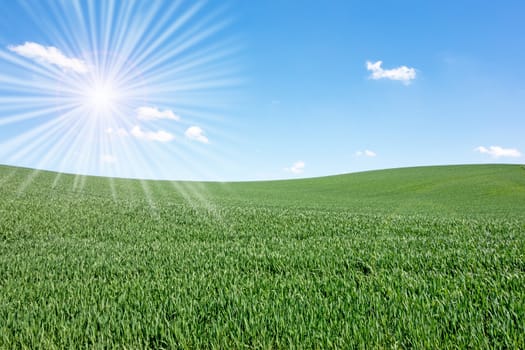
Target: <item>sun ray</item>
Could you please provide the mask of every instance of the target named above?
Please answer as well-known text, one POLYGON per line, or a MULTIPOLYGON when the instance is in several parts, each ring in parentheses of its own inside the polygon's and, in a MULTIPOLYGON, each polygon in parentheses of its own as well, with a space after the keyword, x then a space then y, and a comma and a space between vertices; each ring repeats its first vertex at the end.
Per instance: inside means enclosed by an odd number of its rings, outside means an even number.
POLYGON ((31 61, 25 60, 14 55, 14 54, 3 51, 0 50, 0 60, 10 63, 15 67, 24 71, 33 74, 38 74, 51 80, 56 80, 57 76, 61 74, 60 70, 53 67, 49 65, 39 65, 31 61))
POLYGON ((0 149, 0 154, 12 156, 15 152, 23 152, 25 148, 23 147, 36 147, 41 141, 45 140, 45 138, 50 129, 51 130, 62 123, 68 118, 68 114, 66 113, 60 116, 60 117, 48 120, 47 122, 27 131, 8 141, 3 143, 0 149))
MULTIPOLYGON (((161 51, 156 53, 155 57, 149 57, 147 64, 141 66, 143 74, 149 74, 151 70, 157 69, 168 62, 168 61, 177 57, 182 53, 206 38, 217 32, 226 25, 226 21, 206 29, 201 32, 198 31, 199 26, 188 31, 181 35, 182 39, 179 39, 168 46, 169 50, 165 48, 161 51)), ((125 76, 130 72, 125 72, 125 76)))
MULTIPOLYGON (((137 50, 133 52, 141 54, 136 58, 132 53, 129 58, 138 64, 140 64, 145 61, 148 56, 153 52, 160 47, 160 45, 168 39, 175 31, 181 27, 187 22, 202 8, 203 4, 202 2, 195 4, 182 15, 173 22, 168 29, 163 32, 154 42, 148 45, 146 49, 142 51, 142 47, 139 47, 140 51, 137 50)), ((129 71, 125 71, 124 74, 129 73, 129 71)))
MULTIPOLYGON (((0 125, 9 127, 11 137, 0 139, 0 161, 59 171, 52 184, 57 187, 64 172, 77 173, 71 185, 74 191, 83 191, 89 174, 116 177, 153 178, 211 177, 205 159, 214 162, 221 157, 217 151, 225 148, 213 143, 203 144, 186 139, 184 132, 189 126, 198 124, 212 135, 222 135, 217 130, 223 118, 216 118, 217 113, 223 115, 225 87, 231 88, 239 83, 237 64, 232 58, 239 52, 239 43, 219 34, 231 21, 222 7, 203 2, 191 2, 87 1, 72 1, 20 5, 46 36, 44 40, 35 42, 32 37, 11 44, 0 52, 0 125), (140 119, 137 111, 144 106, 168 113, 171 119, 148 120, 140 119), (82 67, 72 66, 71 62, 81 63, 82 67)), ((205 188, 182 184, 179 188, 183 197, 210 208, 204 194, 205 188)), ((155 192, 148 182, 141 182, 143 195, 155 216, 155 192)), ((112 199, 118 200, 117 191, 127 184, 110 179, 108 184, 112 199)), ((35 173, 27 182, 26 187, 39 173, 35 173)))
MULTIPOLYGON (((115 2, 112 0, 105 2, 106 8, 105 6, 105 11, 102 12, 102 38, 101 42, 102 52, 107 53, 110 49, 109 45, 112 25, 114 10, 115 2)), ((102 58, 102 66, 105 73, 108 71, 108 58, 106 54, 104 54, 102 58)))
POLYGON ((75 104, 69 104, 65 105, 55 105, 51 107, 34 110, 33 109, 19 113, 14 114, 13 116, 0 119, 0 126, 15 123, 17 123, 31 119, 39 118, 47 116, 52 113, 57 112, 61 112, 73 108, 75 104))
POLYGON ((41 172, 41 170, 37 169, 33 169, 33 170, 29 172, 28 176, 25 179, 18 187, 16 191, 17 196, 19 197, 23 195, 25 191, 31 184, 41 172))

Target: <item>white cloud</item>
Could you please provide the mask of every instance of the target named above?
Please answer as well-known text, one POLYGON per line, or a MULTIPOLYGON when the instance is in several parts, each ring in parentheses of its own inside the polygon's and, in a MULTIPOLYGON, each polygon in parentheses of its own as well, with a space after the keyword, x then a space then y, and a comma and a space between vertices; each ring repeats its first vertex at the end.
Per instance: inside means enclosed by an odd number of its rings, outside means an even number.
POLYGON ((100 160, 102 163, 106 163, 113 164, 117 162, 117 160, 115 156, 108 154, 103 154, 102 156, 101 154, 100 160))
POLYGON ((144 131, 137 125, 132 128, 130 134, 131 132, 131 135, 137 138, 142 140, 153 141, 164 142, 168 142, 174 139, 174 136, 166 131, 160 130, 156 132, 148 131, 144 131))
POLYGON ((284 169, 285 171, 290 172, 294 174, 300 174, 304 172, 305 164, 305 162, 303 161, 298 161, 291 165, 293 166, 284 169))
POLYGON ((363 156, 368 157, 375 157, 378 155, 373 151, 369 150, 365 150, 363 151, 359 151, 355 152, 355 156, 359 157, 363 156))
POLYGON ((209 143, 209 142, 208 138, 204 135, 204 132, 200 127, 196 126, 190 126, 185 132, 185 136, 190 139, 193 140, 204 143, 209 143))
POLYGON ((157 132, 143 130, 140 126, 136 125, 129 132, 123 128, 115 128, 117 129, 109 128, 105 129, 105 133, 112 136, 126 137, 130 135, 138 139, 143 140, 149 141, 168 142, 174 139, 174 136, 170 133, 163 130, 155 131, 157 132))
POLYGON ((41 63, 48 63, 59 67, 65 70, 71 70, 78 73, 84 74, 89 71, 87 64, 82 60, 65 56, 59 49, 51 46, 45 46, 32 42, 26 42, 25 44, 16 46, 8 46, 8 49, 20 55, 34 60, 41 63))
POLYGON ((476 151, 483 154, 487 154, 495 158, 504 157, 515 157, 513 158, 521 157, 521 154, 519 150, 512 148, 503 148, 499 146, 491 146, 487 148, 483 146, 480 146, 474 149, 476 151))
POLYGON ((141 120, 149 120, 166 119, 178 121, 181 120, 179 116, 173 113, 173 111, 168 109, 162 111, 155 107, 142 106, 136 109, 137 114, 137 118, 141 120))
POLYGON ((401 81, 406 84, 409 84, 412 79, 413 81, 416 77, 416 71, 414 68, 410 68, 406 66, 401 66, 396 68, 390 69, 383 69, 381 66, 383 62, 382 61, 378 61, 374 63, 367 61, 366 63, 367 69, 373 73, 370 76, 370 78, 375 80, 382 79, 387 79, 401 81))

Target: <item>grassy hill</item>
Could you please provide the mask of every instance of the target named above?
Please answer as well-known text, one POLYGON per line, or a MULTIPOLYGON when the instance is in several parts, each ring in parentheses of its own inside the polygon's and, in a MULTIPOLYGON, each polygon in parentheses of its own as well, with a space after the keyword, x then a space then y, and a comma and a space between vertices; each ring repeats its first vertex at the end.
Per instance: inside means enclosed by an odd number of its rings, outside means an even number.
POLYGON ((396 169, 373 171, 309 179, 230 184, 229 189, 237 199, 251 198, 266 203, 315 207, 341 208, 355 212, 368 213, 372 212, 414 214, 414 213, 445 214, 525 215, 525 167, 516 165, 464 165, 462 166, 439 166, 396 169))
POLYGON ((461 165, 457 166, 436 166, 392 169, 296 180, 221 183, 205 182, 190 182, 146 181, 70 175, 29 169, 0 166, 0 186, 3 182, 4 196, 9 188, 12 193, 35 192, 59 193, 66 196, 96 196, 102 198, 114 198, 133 201, 145 199, 161 203, 189 202, 195 205, 206 203, 220 205, 244 205, 247 201, 249 205, 266 206, 281 206, 298 208, 339 209, 356 213, 370 213, 448 215, 484 215, 500 217, 511 216, 525 217, 525 166, 515 165, 461 165))
POLYGON ((78 176, 0 166, 0 348, 126 347, 177 348, 284 348, 399 347, 436 348, 459 347, 490 348, 525 348, 525 168, 517 165, 471 165, 394 169, 310 179, 260 182, 218 183, 147 181, 78 176))

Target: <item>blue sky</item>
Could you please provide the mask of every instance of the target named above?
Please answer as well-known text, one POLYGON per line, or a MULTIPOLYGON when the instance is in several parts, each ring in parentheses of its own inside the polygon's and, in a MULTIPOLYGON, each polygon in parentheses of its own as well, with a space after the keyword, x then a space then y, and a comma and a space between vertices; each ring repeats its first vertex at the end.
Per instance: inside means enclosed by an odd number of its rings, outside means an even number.
POLYGON ((112 12, 108 2, 20 2, 3 0, 0 27, 0 163, 80 173, 133 177, 209 180, 251 180, 319 176, 373 169, 438 164, 487 163, 524 163, 525 157, 525 43, 525 4, 521 1, 482 2, 476 1, 242 1, 194 3, 190 2, 116 2, 112 12))

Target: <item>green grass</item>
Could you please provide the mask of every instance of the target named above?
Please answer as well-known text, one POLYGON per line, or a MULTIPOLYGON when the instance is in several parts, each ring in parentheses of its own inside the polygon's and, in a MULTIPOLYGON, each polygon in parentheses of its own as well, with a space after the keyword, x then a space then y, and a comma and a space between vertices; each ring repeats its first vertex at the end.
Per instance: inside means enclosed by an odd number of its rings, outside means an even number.
POLYGON ((304 180, 240 183, 203 183, 129 180, 71 176, 0 166, 0 348, 410 348, 525 348, 525 168, 515 165, 476 165, 395 169, 304 180))

